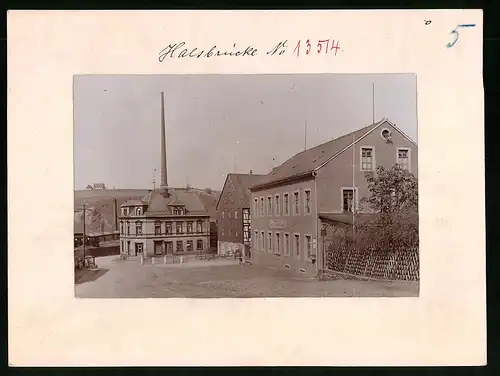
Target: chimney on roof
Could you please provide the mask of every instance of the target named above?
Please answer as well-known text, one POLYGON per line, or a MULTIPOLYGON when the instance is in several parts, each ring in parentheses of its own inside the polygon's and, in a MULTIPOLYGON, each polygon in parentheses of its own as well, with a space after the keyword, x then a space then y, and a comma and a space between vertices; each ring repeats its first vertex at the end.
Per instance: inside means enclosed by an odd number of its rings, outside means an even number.
POLYGON ((169 197, 168 187, 167 172, 167 167, 166 144, 166 128, 165 119, 164 96, 164 92, 161 92, 161 176, 160 189, 162 192, 164 197, 169 197))
POLYGON ((249 174, 252 175, 253 173, 252 169, 251 171, 250 169, 249 174))

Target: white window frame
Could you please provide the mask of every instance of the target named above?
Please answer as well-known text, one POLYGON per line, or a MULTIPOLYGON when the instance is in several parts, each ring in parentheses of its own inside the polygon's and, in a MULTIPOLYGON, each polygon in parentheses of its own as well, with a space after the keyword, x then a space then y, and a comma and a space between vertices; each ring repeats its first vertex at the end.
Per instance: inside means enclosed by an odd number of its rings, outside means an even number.
POLYGON ((259 211, 258 202, 258 198, 254 198, 254 207, 255 217, 259 217, 259 211))
POLYGON ((282 215, 285 216, 289 216, 290 214, 290 196, 289 192, 284 192, 283 195, 282 211, 282 215), (285 196, 289 197, 288 198, 288 202, 285 206, 285 196), (286 213, 284 209, 286 207, 287 209, 286 213))
POLYGON ((259 250, 264 252, 266 250, 265 237, 265 231, 260 230, 259 246, 259 250))
POLYGON ((408 172, 412 173, 411 172, 411 153, 412 149, 409 147, 397 147, 396 150, 396 163, 401 166, 399 163, 399 152, 400 150, 404 150, 408 151, 408 172))
POLYGON ((345 186, 340 188, 340 207, 341 213, 351 213, 350 211, 346 212, 344 211, 343 206, 343 199, 344 195, 343 194, 344 190, 353 190, 354 204, 355 208, 357 208, 359 203, 358 191, 358 187, 349 187, 345 186))
POLYGON ((267 197, 266 206, 267 217, 273 217, 273 197, 272 195, 268 195, 267 197), (269 202, 271 206, 270 208, 269 206, 269 202))
POLYGON ((292 215, 296 216, 300 215, 301 199, 300 191, 299 190, 295 190, 297 191, 292 192, 292 197, 294 201, 292 204, 292 215), (295 211, 296 206, 295 205, 295 193, 299 194, 298 195, 298 212, 295 211))
POLYGON ((273 253, 273 236, 271 231, 268 231, 267 234, 267 240, 266 244, 267 246, 267 250, 269 253, 273 253))
POLYGON ((289 257, 291 254, 291 247, 292 239, 290 235, 290 233, 286 232, 284 233, 283 234, 283 246, 284 250, 283 255, 289 257), (288 247, 286 247, 285 237, 287 237, 288 235, 288 247))
POLYGON ((254 230, 254 241, 253 246, 252 248, 256 251, 260 250, 259 249, 259 232, 258 230, 254 230))
POLYGON ((221 219, 225 219, 225 211, 222 211, 221 214, 221 219))
POLYGON ((312 211, 312 190, 308 188, 309 189, 304 189, 303 200, 303 209, 304 215, 311 215, 312 211), (306 192, 309 192, 310 197, 310 201, 309 212, 306 212, 306 199, 307 197, 306 192))
POLYGON ((304 234, 304 246, 305 256, 306 254, 307 258, 311 258, 314 254, 313 241, 313 236, 310 234, 304 234), (308 249, 307 248, 307 238, 309 237, 311 241, 311 255, 307 254, 308 249))
POLYGON ((359 163, 360 168, 359 166, 360 171, 365 172, 375 171, 376 169, 376 151, 375 146, 363 145, 364 146, 360 146, 359 154, 360 158, 359 163), (371 149, 372 151, 372 168, 370 169, 363 169, 363 157, 362 155, 363 149, 371 149))
POLYGON ((277 231, 274 235, 274 254, 281 255, 282 241, 281 232, 277 231), (279 245, 278 243, 278 239, 280 239, 279 241, 279 245))
POLYGON ((136 216, 138 216, 142 215, 142 207, 136 207, 135 210, 136 208, 135 213, 136 211, 136 216))
POLYGON ((300 259, 301 253, 301 234, 299 233, 294 233, 293 236, 293 258, 297 258, 300 259), (296 245, 297 243, 295 237, 297 236, 299 237, 298 241, 299 239, 298 245, 299 243, 299 254, 297 255, 296 245))
POLYGON ((225 236, 224 233, 224 229, 225 228, 221 227, 221 237, 224 236, 225 236))
POLYGON ((280 194, 276 194, 274 195, 275 203, 274 201, 275 207, 274 208, 275 216, 279 217, 280 216, 281 216, 281 196, 280 194), (276 205, 277 203, 278 205, 278 206, 276 205), (276 199, 277 197, 277 201, 276 199))
POLYGON ((266 209, 265 202, 265 200, 264 196, 260 196, 259 199, 259 205, 260 203, 259 209, 260 217, 265 217, 266 209))
POLYGON ((236 209, 234 212, 234 219, 238 219, 238 212, 236 209))

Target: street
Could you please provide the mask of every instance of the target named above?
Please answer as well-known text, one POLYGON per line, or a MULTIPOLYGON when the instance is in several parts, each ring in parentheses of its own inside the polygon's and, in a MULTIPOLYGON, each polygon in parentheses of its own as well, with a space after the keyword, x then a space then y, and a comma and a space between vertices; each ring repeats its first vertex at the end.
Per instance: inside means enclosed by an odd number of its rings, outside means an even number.
POLYGON ((241 266, 234 260, 218 261, 193 260, 185 264, 151 265, 141 265, 139 261, 120 261, 118 256, 96 258, 100 270, 95 272, 87 271, 86 274, 78 273, 75 288, 75 297, 100 298, 166 298, 170 297, 181 298, 240 298, 263 297, 418 297, 419 292, 418 283, 403 282, 369 281, 345 279, 337 279, 325 281, 290 275, 289 271, 247 265, 241 266))

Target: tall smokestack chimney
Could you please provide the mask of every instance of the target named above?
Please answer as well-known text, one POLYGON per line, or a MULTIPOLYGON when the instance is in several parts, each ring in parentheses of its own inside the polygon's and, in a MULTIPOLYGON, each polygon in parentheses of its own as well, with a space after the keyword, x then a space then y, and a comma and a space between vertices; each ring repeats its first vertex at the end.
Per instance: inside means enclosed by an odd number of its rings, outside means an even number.
POLYGON ((166 145, 166 128, 165 119, 164 96, 164 92, 161 92, 161 176, 160 189, 162 190, 165 197, 168 197, 168 190, 167 169, 166 145))

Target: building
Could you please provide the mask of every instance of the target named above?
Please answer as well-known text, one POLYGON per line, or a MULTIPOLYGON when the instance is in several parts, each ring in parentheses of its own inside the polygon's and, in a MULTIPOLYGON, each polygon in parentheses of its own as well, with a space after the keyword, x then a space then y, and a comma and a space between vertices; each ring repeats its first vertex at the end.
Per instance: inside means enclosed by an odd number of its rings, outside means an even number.
POLYGON ((323 253, 316 250, 322 249, 320 236, 321 228, 321 217, 348 223, 352 212, 352 203, 359 203, 359 199, 369 194, 365 174, 374 173, 376 166, 382 165, 390 169, 396 162, 417 176, 418 145, 387 119, 383 118, 380 122, 374 124, 299 153, 274 169, 257 184, 250 187, 252 204, 251 208, 252 224, 252 259, 254 263, 263 263, 292 269, 297 272, 313 275, 323 266, 323 253))
POLYGON ((93 190, 102 190, 106 189, 106 187, 104 183, 94 183, 92 187, 93 190))
POLYGON ((139 200, 128 201, 121 205, 121 212, 119 217, 120 225, 120 252, 129 255, 136 255, 141 254, 146 256, 163 255, 201 251, 208 249, 210 245, 210 216, 204 204, 197 191, 189 188, 169 188, 167 182, 167 170, 164 101, 164 94, 161 92, 161 183, 159 189, 151 190, 148 195, 139 200))
POLYGON ((217 250, 220 255, 232 254, 237 250, 242 251, 250 247, 251 239, 251 222, 250 211, 251 203, 249 187, 256 183, 266 175, 229 173, 227 176, 216 207, 218 215, 218 235, 217 250))

